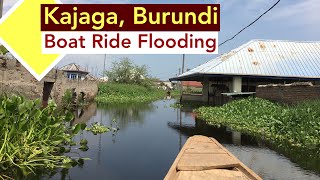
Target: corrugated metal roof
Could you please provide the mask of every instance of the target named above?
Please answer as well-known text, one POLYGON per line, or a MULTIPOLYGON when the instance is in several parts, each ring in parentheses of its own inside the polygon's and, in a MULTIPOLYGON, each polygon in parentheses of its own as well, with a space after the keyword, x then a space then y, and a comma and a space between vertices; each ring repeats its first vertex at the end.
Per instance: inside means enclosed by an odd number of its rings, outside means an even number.
POLYGON ((207 62, 173 79, 175 80, 184 79, 189 76, 212 75, 233 75, 244 76, 277 77, 313 79, 320 79, 320 42, 301 42, 291 41, 269 40, 253 40, 229 52, 207 62))
POLYGON ((74 63, 70 63, 72 64, 69 64, 65 66, 64 65, 61 69, 60 67, 60 70, 65 71, 81 72, 86 72, 87 74, 87 71, 85 69, 74 63))

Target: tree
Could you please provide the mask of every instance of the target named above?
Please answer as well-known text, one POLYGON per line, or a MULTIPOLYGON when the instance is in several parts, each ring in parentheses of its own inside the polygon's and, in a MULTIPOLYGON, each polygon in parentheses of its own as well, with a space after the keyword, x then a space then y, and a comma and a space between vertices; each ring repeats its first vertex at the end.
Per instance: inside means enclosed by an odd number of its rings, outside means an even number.
POLYGON ((148 84, 148 78, 149 76, 147 70, 147 66, 144 65, 140 66, 136 65, 128 58, 122 58, 120 62, 114 62, 113 61, 111 70, 104 73, 109 79, 109 81, 114 82, 131 84, 135 84, 144 85, 148 84))

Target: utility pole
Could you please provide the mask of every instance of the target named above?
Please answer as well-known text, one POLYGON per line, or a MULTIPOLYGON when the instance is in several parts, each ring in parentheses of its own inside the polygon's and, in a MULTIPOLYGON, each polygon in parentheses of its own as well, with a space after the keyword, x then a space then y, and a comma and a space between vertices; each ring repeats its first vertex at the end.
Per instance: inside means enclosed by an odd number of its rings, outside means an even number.
MULTIPOLYGON (((182 65, 181 74, 185 73, 184 72, 185 60, 185 54, 183 54, 182 65)), ((183 85, 181 80, 180 83, 180 94, 181 94, 180 101, 180 103, 182 99, 181 98, 182 98, 183 90, 183 85)), ((180 67, 179 70, 180 72, 180 67)))
POLYGON ((106 65, 106 55, 105 53, 104 59, 104 63, 102 77, 104 78, 105 77, 106 65))
POLYGON ((184 72, 185 60, 185 54, 183 54, 182 67, 182 73, 181 74, 185 73, 184 72))

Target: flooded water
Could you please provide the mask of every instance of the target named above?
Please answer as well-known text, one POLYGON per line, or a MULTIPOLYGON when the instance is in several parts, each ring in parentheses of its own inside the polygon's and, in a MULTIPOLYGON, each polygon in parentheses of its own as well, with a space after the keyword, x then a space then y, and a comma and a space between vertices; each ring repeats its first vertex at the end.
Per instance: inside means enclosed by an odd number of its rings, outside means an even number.
POLYGON ((141 180, 146 179, 148 180, 163 179, 186 140, 189 136, 200 134, 214 137, 246 165, 253 170, 264 179, 320 179, 320 177, 311 171, 305 170, 278 153, 269 149, 262 144, 253 140, 249 137, 242 135, 227 128, 216 128, 207 125, 203 122, 199 120, 195 120, 195 115, 191 113, 191 109, 176 109, 169 107, 175 100, 164 100, 145 105, 117 106, 108 106, 102 107, 92 104, 83 111, 79 112, 79 117, 76 122, 85 122, 89 125, 95 122, 100 122, 105 125, 110 125, 113 120, 117 120, 120 130, 115 133, 110 132, 99 135, 94 135, 90 132, 84 132, 80 135, 76 137, 77 141, 85 137, 88 141, 89 150, 75 155, 90 158, 91 160, 86 161, 82 167, 76 167, 55 175, 52 179, 106 179, 119 180, 126 179, 141 180))

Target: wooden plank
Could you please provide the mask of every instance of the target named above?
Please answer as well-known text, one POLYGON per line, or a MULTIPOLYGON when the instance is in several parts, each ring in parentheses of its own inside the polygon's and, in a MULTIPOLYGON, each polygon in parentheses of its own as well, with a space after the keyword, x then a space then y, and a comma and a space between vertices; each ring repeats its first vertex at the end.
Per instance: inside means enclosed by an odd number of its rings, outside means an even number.
POLYGON ((185 153, 189 154, 187 153, 192 154, 227 154, 227 152, 221 149, 215 148, 209 148, 200 147, 196 148, 190 148, 186 149, 184 153, 187 154, 185 153))
POLYGON ((211 170, 197 171, 179 171, 176 176, 175 179, 178 180, 213 180, 211 179, 218 180, 248 180, 248 179, 242 172, 233 170, 215 169, 211 170))
POLYGON ((188 147, 191 142, 193 141, 192 138, 188 138, 188 139, 185 144, 180 151, 173 163, 164 179, 165 180, 170 180, 174 179, 175 175, 176 177, 177 169, 177 165, 180 159, 184 152, 188 147))
POLYGON ((197 136, 193 136, 192 139, 191 143, 189 144, 196 143, 200 143, 198 142, 203 143, 212 143, 212 141, 209 137, 196 135, 197 136))
POLYGON ((223 149, 227 151, 229 155, 233 157, 239 161, 240 166, 237 167, 237 169, 238 169, 244 173, 251 179, 260 180, 262 180, 262 178, 260 177, 254 172, 239 160, 231 153, 223 146, 215 139, 213 138, 209 138, 213 141, 219 146, 220 146, 222 150, 223 149))
POLYGON ((230 168, 235 167, 239 165, 239 162, 228 154, 192 154, 184 153, 180 159, 180 160, 177 166, 177 170, 180 171, 194 171, 199 170, 197 171, 204 170, 222 168, 230 168))
POLYGON ((206 148, 217 149, 221 149, 219 146, 212 142, 203 142, 193 141, 189 144, 188 148, 201 148, 199 147, 206 148))

